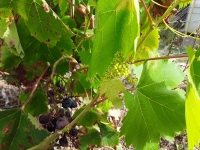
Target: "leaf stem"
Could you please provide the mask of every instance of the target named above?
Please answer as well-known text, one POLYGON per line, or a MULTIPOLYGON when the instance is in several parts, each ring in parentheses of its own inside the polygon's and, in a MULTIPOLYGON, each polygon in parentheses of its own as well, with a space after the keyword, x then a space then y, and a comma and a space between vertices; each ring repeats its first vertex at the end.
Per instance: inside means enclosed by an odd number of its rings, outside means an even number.
POLYGON ((24 109, 28 104, 32 98, 35 91, 36 90, 39 83, 42 78, 46 72, 50 65, 50 63, 47 63, 47 66, 40 76, 37 80, 34 86, 32 91, 31 92, 31 93, 28 99, 23 105, 21 108, 23 111, 24 109))
POLYGON ((133 61, 132 64, 138 63, 143 61, 156 60, 170 59, 175 58, 179 58, 188 57, 188 55, 186 54, 183 54, 179 55, 169 56, 157 57, 153 58, 141 59, 133 61))
POLYGON ((55 72, 56 66, 62 61, 66 59, 70 59, 73 57, 64 55, 62 57, 55 62, 53 66, 52 71, 50 78, 53 82, 53 77, 55 72))
MULTIPOLYGON (((63 133, 69 130, 75 125, 77 121, 81 119, 85 114, 87 112, 93 107, 94 102, 98 100, 99 96, 99 94, 97 94, 97 95, 85 108, 73 121, 64 128, 62 129, 62 133, 63 133)), ((59 135, 56 131, 55 133, 48 137, 43 141, 39 144, 35 146, 28 149, 29 150, 36 150, 40 149, 44 150, 48 149, 48 148, 52 141, 56 140, 58 137, 59 135)))

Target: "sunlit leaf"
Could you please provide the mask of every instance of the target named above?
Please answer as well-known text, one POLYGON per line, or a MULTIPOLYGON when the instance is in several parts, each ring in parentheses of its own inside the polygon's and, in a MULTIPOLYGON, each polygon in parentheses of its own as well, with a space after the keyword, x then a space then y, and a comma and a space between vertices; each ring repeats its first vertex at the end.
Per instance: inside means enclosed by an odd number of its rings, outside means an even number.
POLYGON ((197 91, 199 98, 200 96, 200 66, 199 68, 200 62, 199 58, 200 56, 200 48, 195 52, 191 47, 186 49, 188 50, 187 51, 191 54, 190 59, 191 64, 190 65, 189 72, 191 76, 191 82, 193 82, 193 84, 194 84, 197 91))
POLYGON ((196 90, 195 92, 195 87, 190 82, 187 88, 186 105, 186 122, 187 128, 188 144, 188 148, 190 149, 194 149, 194 146, 198 147, 200 138, 200 122, 199 118, 200 110, 200 98, 199 100, 196 90))
MULTIPOLYGON (((140 46, 136 53, 135 59, 143 59, 147 58, 154 57, 157 55, 157 51, 159 44, 159 36, 158 29, 155 29, 152 31, 151 32, 145 40, 140 46)), ((137 42, 140 44, 141 41, 137 42)), ((141 36, 143 37, 142 39, 145 37, 141 36)), ((145 34, 144 32, 143 34, 145 34)))
POLYGON ((194 149, 194 146, 198 147, 200 138, 200 122, 199 118, 200 110, 200 99, 199 97, 200 91, 199 64, 200 64, 198 60, 198 59, 200 55, 200 49, 197 49, 199 50, 195 52, 192 47, 188 47, 187 49, 188 55, 189 53, 190 64, 191 64, 188 70, 188 78, 189 82, 187 87, 186 100, 186 122, 188 141, 188 148, 190 149, 194 149))
POLYGON ((139 31, 139 22, 138 24, 139 11, 138 6, 139 8, 138 0, 117 0, 113 1, 107 0, 98 0, 97 5, 95 23, 95 32, 94 43, 92 51, 92 55, 90 63, 89 72, 90 77, 98 73, 100 76, 103 75, 113 59, 116 52, 121 51, 124 56, 134 55, 135 46, 137 38, 139 31))
POLYGON ((159 142, 160 135, 167 136, 173 136, 175 132, 179 132, 185 130, 185 110, 184 91, 180 90, 171 90, 179 85, 184 78, 183 72, 174 64, 170 62, 166 61, 150 61, 145 64, 138 84, 137 89, 133 94, 126 92, 124 98, 126 107, 128 108, 128 112, 124 119, 122 128, 121 129, 121 134, 124 134, 126 143, 128 145, 132 144, 134 148, 139 149, 143 149, 145 145, 150 142, 155 143, 159 142))
POLYGON ((113 79, 106 79, 102 80, 101 84, 100 85, 100 93, 101 95, 105 93, 105 95, 109 98, 107 99, 114 100, 116 98, 118 98, 119 92, 121 92, 125 91, 125 88, 122 82, 123 81, 118 80, 120 79, 115 78, 113 79))

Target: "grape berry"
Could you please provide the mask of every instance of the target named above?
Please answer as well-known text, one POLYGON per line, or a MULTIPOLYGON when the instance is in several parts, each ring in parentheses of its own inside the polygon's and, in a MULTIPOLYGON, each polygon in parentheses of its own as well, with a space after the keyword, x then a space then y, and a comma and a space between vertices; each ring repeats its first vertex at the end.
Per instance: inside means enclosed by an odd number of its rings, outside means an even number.
POLYGON ((69 132, 70 135, 74 137, 78 135, 78 130, 76 128, 72 128, 69 132))
POLYGON ((66 137, 67 136, 63 136, 63 137, 59 139, 59 142, 60 146, 67 147, 68 145, 68 141, 66 137))
POLYGON ((72 98, 64 98, 62 102, 62 107, 67 109, 68 108, 76 108, 77 106, 77 105, 76 101, 71 99, 72 98))
POLYGON ((48 115, 40 115, 39 118, 39 123, 43 124, 47 124, 49 122, 50 118, 50 116, 48 115))

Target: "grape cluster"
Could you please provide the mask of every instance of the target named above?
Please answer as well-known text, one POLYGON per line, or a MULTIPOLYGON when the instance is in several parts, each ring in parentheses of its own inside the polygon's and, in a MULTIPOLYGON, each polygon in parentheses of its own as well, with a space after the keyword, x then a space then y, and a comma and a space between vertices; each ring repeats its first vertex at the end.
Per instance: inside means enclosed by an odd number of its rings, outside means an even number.
POLYGON ((138 83, 138 79, 135 77, 133 77, 130 73, 125 79, 127 82, 133 85, 136 85, 138 83))
MULTIPOLYGON (((56 131, 57 130, 61 130, 66 126, 73 120, 72 117, 71 117, 74 112, 74 108, 76 108, 78 106, 77 99, 78 98, 74 99, 73 96, 69 96, 69 93, 66 92, 65 83, 60 81, 61 82, 57 82, 54 84, 49 84, 46 96, 47 95, 49 102, 49 106, 50 108, 49 113, 45 114, 41 114, 38 119, 39 123, 43 126, 43 128, 52 133, 56 131)), ((69 141, 75 146, 73 147, 78 147, 76 146, 79 142, 77 135, 78 137, 78 129, 75 128, 75 126, 67 132, 65 132, 60 136, 62 136, 57 142, 58 146, 66 147, 67 146, 69 141)))
POLYGON ((121 53, 119 52, 118 51, 115 55, 115 56, 111 64, 111 65, 105 75, 105 77, 110 79, 111 78, 116 77, 118 78, 125 77, 130 73, 129 69, 129 65, 128 64, 121 53))
POLYGON ((77 105, 76 101, 70 98, 64 98, 62 102, 62 107, 67 109, 68 108, 76 108, 77 106, 77 105))

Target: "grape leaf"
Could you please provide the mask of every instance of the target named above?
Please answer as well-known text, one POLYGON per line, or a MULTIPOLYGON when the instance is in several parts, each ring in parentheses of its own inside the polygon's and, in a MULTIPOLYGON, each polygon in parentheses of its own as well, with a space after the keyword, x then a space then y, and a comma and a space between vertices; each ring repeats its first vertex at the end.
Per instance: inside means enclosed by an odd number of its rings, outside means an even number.
POLYGON ((134 148, 139 149, 143 149, 145 145, 150 142, 154 143, 157 142, 158 144, 160 135, 167 136, 173 136, 175 132, 181 131, 185 129, 185 110, 184 91, 180 90, 170 90, 178 86, 184 78, 184 75, 180 68, 171 62, 163 61, 150 61, 145 64, 138 84, 137 89, 133 94, 126 92, 124 96, 125 102, 126 107, 128 108, 128 112, 123 121, 123 125, 121 129, 121 134, 124 134, 126 143, 128 145, 132 144, 134 148))
MULTIPOLYGON (((95 122, 101 118, 101 117, 98 111, 96 110, 98 109, 93 108, 85 114, 77 123, 77 125, 81 125, 85 127, 89 127, 93 126, 95 122)), ((85 107, 83 107, 81 108, 75 112, 75 115, 74 113, 73 118, 77 118, 75 117, 77 116, 83 111, 85 107)))
POLYGON ((123 82, 116 78, 112 79, 103 79, 100 85, 100 95, 104 94, 105 92, 105 94, 108 98, 109 100, 113 100, 118 99, 119 92, 121 92, 125 91, 125 88, 123 82))
POLYGON ((99 132, 95 129, 88 129, 88 133, 84 135, 80 136, 80 141, 81 147, 86 147, 87 145, 100 146, 101 140, 99 132))
POLYGON ((0 137, 0 149, 9 150, 18 150, 27 149, 39 143, 44 140, 44 138, 49 134, 45 131, 40 131, 36 129, 35 130, 34 124, 33 126, 28 118, 27 119, 28 116, 23 113, 20 109, 11 109, 9 110, 1 111, 0 114, 0 122, 1 120, 0 128, 1 132, 0 137))
POLYGON ((198 67, 200 63, 199 63, 200 49, 199 49, 195 52, 192 47, 187 47, 186 49, 188 53, 190 62, 190 66, 188 70, 188 78, 189 82, 187 87, 186 100, 186 123, 188 139, 188 148, 190 149, 194 149, 194 146, 198 147, 200 138, 200 123, 199 119, 200 107, 200 96, 199 98, 200 90, 200 84, 199 71, 199 67, 198 67))
POLYGON ((101 77, 109 66, 114 57, 114 56, 117 51, 121 51, 124 56, 134 55, 135 46, 137 37, 139 32, 139 26, 138 22, 139 14, 139 5, 137 0, 129 1, 131 0, 117 0, 113 1, 107 0, 98 0, 95 12, 96 12, 95 19, 96 24, 95 25, 95 33, 94 42, 90 64, 88 75, 90 77, 98 73, 101 77))
POLYGON ((110 127, 102 123, 98 123, 98 125, 100 129, 101 141, 103 146, 116 146, 118 144, 119 140, 119 133, 117 131, 110 127))
MULTIPOLYGON (((7 13, 5 14, 9 13, 7 14, 11 14, 11 11, 12 9, 17 10, 18 6, 18 2, 20 1, 6 0, 1 0, 0 2, 0 6, 1 10, 0 13, 1 11, 0 16, 2 16, 2 12, 6 11, 7 13)), ((7 17, 5 16, 9 17, 7 15, 3 15, 3 17, 7 17)))
POLYGON ((25 111, 29 113, 33 116, 36 117, 43 113, 46 113, 48 109, 47 104, 48 101, 47 98, 42 91, 38 91, 34 93, 34 95, 31 100, 25 108, 25 111))
POLYGON ((190 65, 189 72, 191 75, 191 82, 193 82, 197 91, 199 98, 200 96, 200 67, 199 69, 200 61, 200 47, 195 53, 194 50, 191 48, 192 49, 188 48, 187 49, 187 50, 190 54, 191 52, 190 61, 191 62, 190 65))
POLYGON ((6 19, 2 19, 1 17, 0 22, 0 28, 1 26, 0 31, 0 37, 2 37, 3 36, 5 31, 6 31, 8 24, 8 20, 6 19))
POLYGON ((17 30, 15 23, 15 21, 11 21, 13 22, 8 26, 6 31, 5 32, 3 36, 4 39, 6 44, 7 44, 9 48, 14 47, 15 47, 17 53, 22 59, 24 56, 24 52, 22 47, 20 41, 17 30))
POLYGON ((82 63, 86 65, 90 65, 89 64, 91 57, 91 53, 88 51, 80 51, 79 54, 81 62, 82 63))
POLYGON ((20 4, 19 4, 21 9, 19 11, 20 15, 22 15, 22 16, 25 21, 27 26, 30 31, 32 36, 33 36, 41 42, 46 44, 48 47, 52 47, 56 45, 56 44, 63 35, 70 37, 73 35, 73 34, 69 28, 63 23, 59 17, 55 14, 44 0, 43 1, 39 0, 31 1, 33 0, 20 0, 20 4))
POLYGON ((186 105, 186 123, 187 129, 188 145, 188 149, 194 149, 194 146, 199 147, 200 133, 200 122, 199 118, 200 110, 200 98, 199 100, 198 95, 195 89, 195 86, 190 83, 189 83, 187 87, 186 105))
MULTIPOLYGON (((136 53, 135 59, 143 59, 147 58, 154 57, 157 55, 157 49, 159 45, 159 36, 158 29, 154 29, 148 36, 139 48, 136 53)), ((142 41, 137 42, 139 43, 142 41)), ((144 32, 143 34, 145 34, 144 32)))
POLYGON ((1 54, 2 59, 1 57, 2 61, 1 59, 2 63, 2 67, 4 71, 9 71, 11 69, 15 68, 20 64, 21 60, 21 59, 20 57, 16 57, 16 55, 12 54, 10 50, 7 46, 4 46, 0 48, 2 49, 1 54))
POLYGON ((59 0, 59 7, 61 11, 61 14, 64 15, 64 14, 67 9, 69 5, 69 3, 65 0, 59 0))

